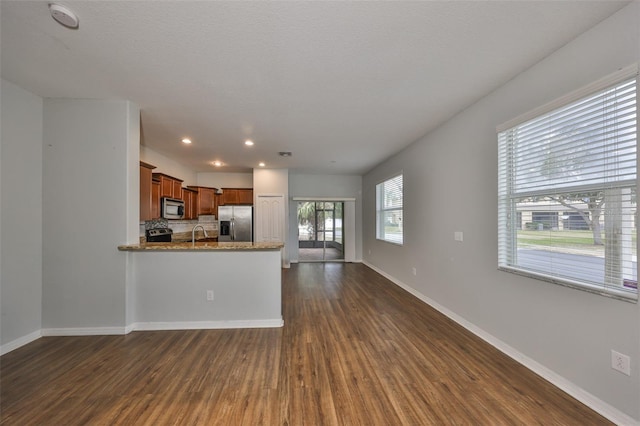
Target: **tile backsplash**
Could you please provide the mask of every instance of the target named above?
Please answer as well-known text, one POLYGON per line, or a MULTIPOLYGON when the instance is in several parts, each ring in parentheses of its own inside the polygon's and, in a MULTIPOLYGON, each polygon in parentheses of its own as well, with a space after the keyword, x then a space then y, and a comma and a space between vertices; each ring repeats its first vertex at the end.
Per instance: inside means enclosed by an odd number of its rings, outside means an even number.
MULTIPOLYGON (((175 220, 157 219, 140 223, 140 236, 141 242, 145 240, 145 230, 161 227, 166 227, 165 223, 173 230, 173 241, 184 240, 190 240, 193 227, 197 225, 202 225, 207 232, 209 237, 218 237, 218 224, 215 215, 202 215, 196 220, 175 220)), ((196 232, 196 238, 204 238, 204 233, 199 228, 196 232)))

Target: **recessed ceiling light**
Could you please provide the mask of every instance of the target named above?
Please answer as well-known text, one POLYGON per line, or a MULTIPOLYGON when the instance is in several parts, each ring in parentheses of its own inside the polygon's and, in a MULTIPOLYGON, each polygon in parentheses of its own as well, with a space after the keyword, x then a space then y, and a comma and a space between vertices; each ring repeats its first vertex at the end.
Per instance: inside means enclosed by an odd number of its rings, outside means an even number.
POLYGON ((68 28, 73 29, 77 29, 79 25, 79 20, 76 14, 68 8, 64 6, 52 3, 48 5, 52 18, 62 25, 68 28))
POLYGON ((192 142, 191 140, 187 138, 183 138, 182 141, 185 144, 191 144, 192 142))
POLYGON ((290 157, 292 156, 292 152, 291 152, 281 151, 283 152, 279 152, 278 155, 282 157, 290 157))
POLYGON ((265 167, 265 163, 264 162, 260 162, 259 165, 259 167, 265 167))
POLYGON ((220 161, 213 161, 212 163, 215 167, 219 167, 223 165, 224 164, 220 161))
POLYGON ((255 143, 251 140, 247 140, 243 143, 247 146, 253 146, 254 144, 255 143))

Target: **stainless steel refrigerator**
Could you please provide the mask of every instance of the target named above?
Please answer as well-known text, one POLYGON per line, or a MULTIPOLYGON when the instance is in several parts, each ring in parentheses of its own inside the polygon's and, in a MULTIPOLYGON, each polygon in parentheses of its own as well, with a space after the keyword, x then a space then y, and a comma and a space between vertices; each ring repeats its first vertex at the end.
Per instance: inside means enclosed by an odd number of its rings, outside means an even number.
POLYGON ((253 241, 253 206, 218 206, 219 231, 218 242, 228 241, 249 242, 253 241))

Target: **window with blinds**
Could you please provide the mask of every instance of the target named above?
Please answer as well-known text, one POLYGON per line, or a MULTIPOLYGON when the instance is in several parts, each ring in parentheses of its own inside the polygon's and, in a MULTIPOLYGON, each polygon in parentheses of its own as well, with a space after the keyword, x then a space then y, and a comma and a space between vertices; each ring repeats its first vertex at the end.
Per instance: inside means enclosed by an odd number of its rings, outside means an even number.
POLYGON ((637 68, 633 66, 498 128, 499 164, 499 268, 545 280, 623 299, 637 299, 637 203, 636 191, 637 169, 637 68))
POLYGON ((401 174, 376 185, 376 224, 377 228, 376 237, 381 240, 402 245, 403 243, 403 175, 401 174))

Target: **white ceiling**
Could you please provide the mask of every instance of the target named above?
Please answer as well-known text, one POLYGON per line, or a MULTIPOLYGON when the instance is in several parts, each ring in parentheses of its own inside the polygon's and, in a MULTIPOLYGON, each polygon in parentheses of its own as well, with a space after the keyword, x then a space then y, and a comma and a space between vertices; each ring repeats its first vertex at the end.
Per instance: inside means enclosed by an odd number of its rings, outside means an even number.
POLYGON ((438 125, 625 5, 625 1, 467 1, 367 2, 60 1, 78 14, 81 26, 76 30, 65 29, 50 17, 46 1, 1 1, 1 77, 43 97, 129 99, 141 107, 143 144, 197 171, 248 171, 264 160, 268 167, 311 173, 362 174, 422 136, 438 125), (293 158, 279 158, 277 151, 293 151, 293 158), (246 137, 256 141, 252 149, 242 145, 246 137), (189 147, 179 142, 186 135, 194 141, 189 147), (223 160, 225 167, 214 169, 212 160, 223 160))

